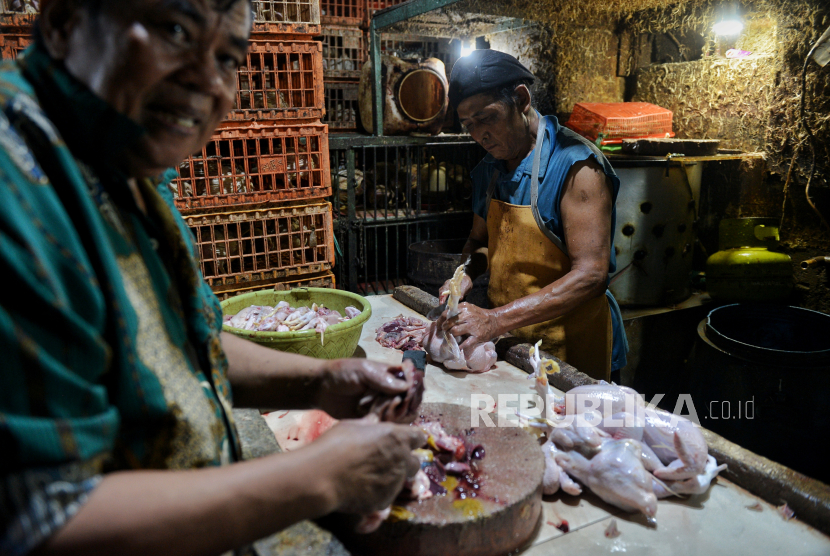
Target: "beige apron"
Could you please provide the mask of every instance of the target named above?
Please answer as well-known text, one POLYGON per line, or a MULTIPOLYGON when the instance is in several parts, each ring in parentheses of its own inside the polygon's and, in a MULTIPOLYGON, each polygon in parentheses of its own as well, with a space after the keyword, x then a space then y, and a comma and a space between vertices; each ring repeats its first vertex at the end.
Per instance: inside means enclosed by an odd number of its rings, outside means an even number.
MULTIPOLYGON (((543 225, 537 209, 539 161, 545 124, 544 118, 540 118, 531 182, 532 206, 515 205, 492 199, 498 172, 493 175, 488 193, 487 227, 489 240, 488 246, 490 277, 488 296, 490 307, 498 307, 534 293, 561 278, 571 270, 571 263, 559 239, 543 225)), ((543 339, 542 348, 595 379, 610 380, 612 348, 612 321, 608 302, 604 294, 587 301, 567 314, 554 319, 514 330, 513 335, 533 343, 543 339)))

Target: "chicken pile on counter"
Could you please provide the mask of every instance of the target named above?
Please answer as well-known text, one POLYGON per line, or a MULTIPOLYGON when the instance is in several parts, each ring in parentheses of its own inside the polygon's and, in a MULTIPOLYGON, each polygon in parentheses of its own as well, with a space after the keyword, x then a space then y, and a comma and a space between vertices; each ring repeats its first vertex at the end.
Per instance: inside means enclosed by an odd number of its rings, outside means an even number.
POLYGON ((719 465, 708 453, 708 447, 699 429, 688 419, 646 405, 642 396, 633 389, 601 381, 597 384, 581 386, 568 391, 565 396, 557 396, 548 383, 547 374, 559 370, 555 363, 539 358, 539 342, 531 352, 536 391, 549 407, 543 418, 520 415, 520 423, 544 437, 543 449, 546 465, 543 486, 545 494, 552 494, 561 489, 570 495, 580 495, 584 485, 606 502, 629 512, 640 511, 650 518, 654 518, 657 510, 657 499, 672 496, 703 494, 708 488, 711 481, 726 465, 719 465))
POLYGON ((314 330, 321 334, 321 343, 324 343, 324 333, 329 326, 352 319, 362 312, 351 305, 345 308, 345 318, 339 312, 314 303, 311 307, 303 306, 295 308, 285 301, 280 301, 276 307, 255 305, 245 308, 235 315, 226 315, 223 320, 223 324, 243 330, 258 331, 281 332, 309 330, 314 330))
MULTIPOLYGON (((477 373, 487 371, 496 363, 497 357, 494 343, 490 341, 485 342, 461 344, 465 347, 460 349, 458 341, 453 335, 446 332, 438 327, 438 321, 430 323, 423 345, 425 350, 433 361, 437 363, 443 363, 447 369, 468 371, 477 373)), ((458 305, 461 298, 461 284, 464 274, 464 265, 460 265, 456 270, 449 284, 450 289, 447 304, 447 318, 452 318, 458 314, 458 305)))

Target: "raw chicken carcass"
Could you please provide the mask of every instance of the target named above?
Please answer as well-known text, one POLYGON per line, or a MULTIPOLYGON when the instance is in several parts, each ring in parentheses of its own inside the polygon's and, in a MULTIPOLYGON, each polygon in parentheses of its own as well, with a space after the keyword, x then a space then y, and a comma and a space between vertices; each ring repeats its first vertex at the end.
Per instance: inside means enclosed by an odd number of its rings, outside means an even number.
MULTIPOLYGON (((456 338, 445 331, 438 329, 436 322, 431 323, 423 340, 423 347, 434 363, 443 363, 447 369, 475 372, 484 372, 490 369, 496 362, 497 358, 494 342, 467 343, 462 351, 456 338)), ((456 270, 453 277, 449 282, 450 291, 447 306, 448 319, 458 314, 458 304, 461 298, 461 282, 464 276, 464 265, 460 265, 456 270)))
POLYGON ((579 386, 568 391, 565 396, 565 414, 572 415, 590 410, 598 410, 604 418, 620 413, 625 412, 641 416, 645 408, 645 403, 641 395, 631 388, 601 381, 597 384, 579 386))
POLYGON ((703 494, 709 487, 711 482, 719 473, 727 468, 726 464, 718 465, 713 456, 707 456, 707 461, 704 472, 691 478, 678 481, 667 481, 663 483, 659 481, 655 481, 655 493, 658 498, 663 498, 682 494, 691 495, 703 494))
POLYGON ((704 438, 694 423, 683 417, 669 413, 663 410, 647 408, 645 412, 645 425, 643 431, 643 440, 666 467, 654 471, 655 476, 663 480, 680 481, 693 478, 704 473, 708 462, 708 447, 704 438))
POLYGON ((555 457, 557 463, 565 473, 577 479, 603 500, 626 511, 633 512, 640 511, 649 517, 654 517, 657 510, 657 498, 654 492, 652 476, 643 466, 641 458, 642 449, 638 442, 630 439, 606 441, 599 452, 589 459, 576 451, 568 451, 558 452, 555 457))
POLYGON ((434 363, 442 363, 447 369, 473 372, 477 373, 489 370, 498 361, 494 342, 474 343, 469 344, 462 350, 455 337, 437 328, 436 322, 432 322, 428 327, 423 346, 434 363))
POLYGON ((424 386, 422 374, 416 371, 414 364, 411 360, 407 359, 402 362, 400 370, 396 371, 398 379, 404 380, 410 385, 405 393, 392 396, 378 392, 366 395, 360 402, 360 406, 370 414, 376 416, 381 421, 404 423, 411 423, 417 416, 417 410, 421 403, 424 391, 424 386))
POLYGON ((602 382, 595 385, 579 387, 568 392, 567 402, 556 398, 544 372, 539 372, 538 344, 530 351, 536 392, 548 399, 563 416, 548 413, 546 418, 534 418, 519 414, 520 425, 547 438, 542 447, 546 462, 543 490, 546 495, 560 490, 577 495, 581 486, 571 481, 572 476, 607 502, 628 511, 640 511, 653 518, 658 498, 705 493, 712 481, 727 465, 720 465, 710 456, 704 439, 694 424, 684 418, 646 406, 640 395, 632 389, 602 382))
POLYGON ((568 476, 556 462, 556 455, 559 451, 554 443, 550 439, 542 445, 542 450, 545 457, 545 470, 543 478, 543 495, 550 495, 555 494, 560 488, 565 492, 571 495, 576 496, 580 495, 582 491, 581 487, 568 476))

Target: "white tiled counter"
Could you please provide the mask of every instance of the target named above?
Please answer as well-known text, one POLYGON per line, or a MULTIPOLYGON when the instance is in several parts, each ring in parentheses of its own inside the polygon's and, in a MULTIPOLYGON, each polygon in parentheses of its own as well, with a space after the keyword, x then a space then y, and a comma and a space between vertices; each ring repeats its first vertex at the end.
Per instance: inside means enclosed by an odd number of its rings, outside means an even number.
MULTIPOLYGON (((659 501, 656 525, 649 525, 642 514, 629 514, 604 503, 588 491, 578 498, 562 493, 544 499, 544 521, 532 545, 522 553, 528 556, 571 553, 588 555, 625 553, 637 555, 673 556, 700 555, 743 555, 830 556, 830 538, 795 519, 786 522, 774 507, 724 479, 718 478, 706 494, 683 499, 659 501), (612 519, 616 519, 620 536, 607 539, 604 533, 612 519), (556 527, 564 521, 568 522, 569 532, 565 533, 556 527)), ((443 402, 470 406, 472 394, 486 394, 495 398, 499 394, 532 394, 532 385, 525 372, 500 360, 494 369, 482 374, 452 372, 430 365, 426 368, 424 402, 443 402)), ((365 325, 356 356, 398 364, 403 356, 400 351, 381 347, 375 340, 375 329, 399 315, 424 317, 387 295, 368 297, 374 313, 365 325)), ((282 442, 277 426, 277 440, 282 442)))

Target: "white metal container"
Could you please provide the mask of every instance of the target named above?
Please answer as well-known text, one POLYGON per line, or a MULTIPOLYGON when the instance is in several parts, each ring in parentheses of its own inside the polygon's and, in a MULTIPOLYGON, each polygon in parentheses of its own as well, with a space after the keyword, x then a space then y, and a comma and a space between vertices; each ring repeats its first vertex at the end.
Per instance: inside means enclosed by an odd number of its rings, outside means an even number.
POLYGON ((620 305, 663 305, 677 303, 687 298, 691 293, 689 278, 692 267, 693 250, 696 234, 694 226, 698 209, 702 167, 701 163, 659 160, 632 161, 614 160, 612 163, 621 181, 621 185, 616 205, 617 215, 614 242, 617 263, 616 272, 611 278, 610 289, 620 305))

